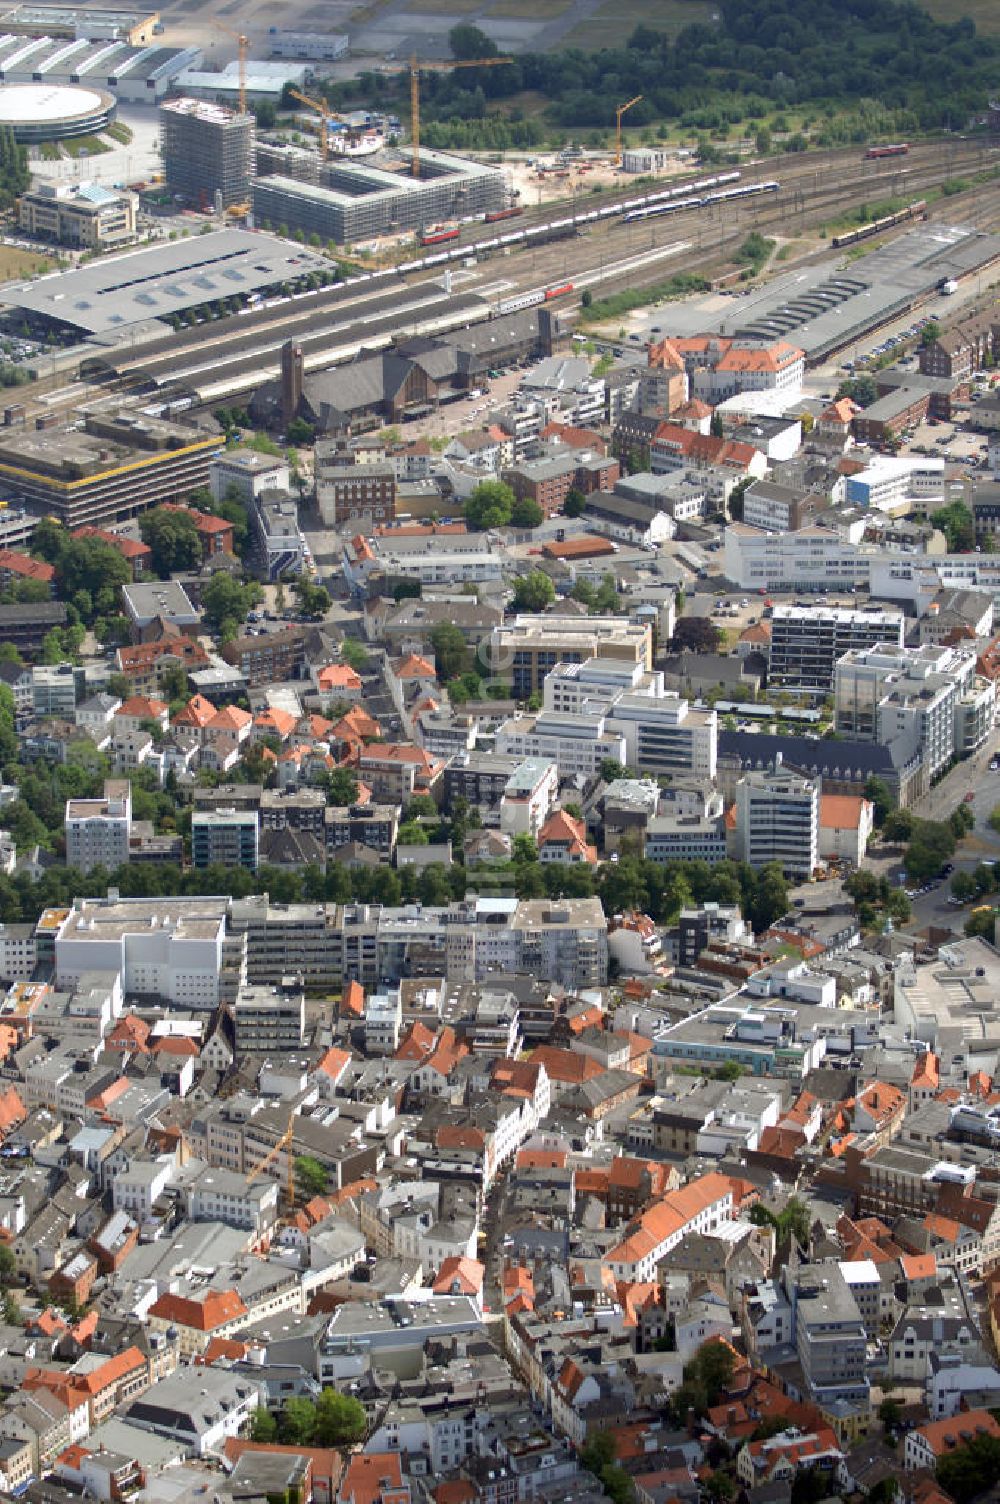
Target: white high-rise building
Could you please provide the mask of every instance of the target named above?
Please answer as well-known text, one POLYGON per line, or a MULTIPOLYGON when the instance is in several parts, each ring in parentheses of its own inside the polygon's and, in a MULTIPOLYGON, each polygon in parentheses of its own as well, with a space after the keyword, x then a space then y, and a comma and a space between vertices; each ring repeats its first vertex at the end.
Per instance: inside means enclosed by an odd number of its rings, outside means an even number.
POLYGON ((738 859, 757 869, 769 862, 778 862, 787 876, 808 878, 818 864, 820 782, 780 770, 773 773, 753 772, 741 778, 736 787, 736 846, 738 859))
POLYGON ((73 798, 66 801, 65 814, 66 861, 68 867, 74 867, 85 873, 99 866, 111 872, 128 862, 131 827, 131 787, 127 779, 105 781, 103 797, 93 799, 73 798))

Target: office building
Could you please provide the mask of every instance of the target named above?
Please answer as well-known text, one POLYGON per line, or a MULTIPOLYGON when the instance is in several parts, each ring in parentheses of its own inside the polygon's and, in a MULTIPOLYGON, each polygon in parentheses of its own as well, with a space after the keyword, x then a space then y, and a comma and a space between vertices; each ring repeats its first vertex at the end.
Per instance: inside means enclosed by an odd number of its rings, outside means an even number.
POLYGON ((835 663, 847 652, 871 647, 879 643, 891 643, 902 648, 904 637, 904 614, 896 608, 857 609, 817 606, 776 605, 772 611, 769 671, 769 684, 813 688, 828 692, 833 679, 835 663))
POLYGON ((596 616, 584 617, 547 614, 544 619, 535 615, 517 616, 495 627, 491 633, 487 666, 491 678, 509 680, 516 699, 528 699, 533 693, 542 691, 545 677, 557 664, 582 662, 595 656, 640 665, 646 670, 652 669, 653 633, 649 621, 631 622, 615 616, 596 616))
POLYGON ((277 1053, 301 1048, 305 1033, 305 1011, 304 992, 294 987, 248 985, 240 989, 234 1006, 235 1044, 238 1053, 277 1053))
POLYGON ((191 831, 192 862, 195 867, 206 867, 210 865, 239 866, 255 871, 258 865, 259 847, 259 823, 256 811, 231 808, 195 811, 192 816, 191 831))
POLYGON ((223 439, 142 413, 93 413, 86 414, 83 428, 45 427, 41 432, 25 428, 0 429, 0 482, 72 530, 87 524, 101 525, 133 519, 156 504, 184 500, 191 492, 207 484, 209 462, 223 447, 223 439))
POLYGON ((867 1335, 855 1297, 838 1264, 832 1263, 784 1270, 786 1290, 792 1305, 796 1349, 810 1397, 821 1406, 840 1402, 866 1409, 869 1399, 869 1384, 866 1367, 867 1335))
POLYGON ((235 449, 220 454, 210 465, 209 480, 213 500, 217 503, 232 497, 248 505, 266 491, 288 491, 290 483, 290 472, 288 461, 281 455, 269 455, 246 449, 235 449))
POLYGON ((35 665, 31 670, 31 708, 36 716, 61 716, 73 719, 78 703, 86 694, 86 670, 81 666, 66 662, 52 665, 35 665))
POLYGON ((735 846, 737 859, 758 869, 769 862, 777 862, 788 876, 808 878, 818 864, 820 782, 779 770, 772 773, 756 772, 745 775, 736 785, 736 809, 735 846))
POLYGON ((213 208, 220 198, 223 207, 248 202, 254 167, 254 146, 255 130, 253 116, 239 114, 207 101, 181 98, 164 102, 160 108, 161 151, 167 191, 200 208, 213 208))
POLYGON ((105 249, 130 243, 136 236, 137 196, 124 190, 111 190, 99 184, 87 181, 73 184, 40 184, 18 199, 18 219, 20 228, 30 235, 80 249, 105 249))
POLYGON ((95 799, 73 798, 66 801, 65 818, 66 864, 85 873, 98 866, 111 873, 129 860, 129 846, 131 831, 131 787, 128 780, 105 780, 103 796, 95 799))
POLYGON ((869 648, 846 653, 837 664, 834 676, 835 724, 838 734, 856 740, 871 740, 888 747, 898 738, 919 750, 927 779, 933 778, 954 756, 967 757, 985 742, 992 729, 995 712, 996 685, 976 673, 976 655, 974 650, 928 643, 914 649, 879 643, 869 648))
POLYGON ((302 572, 307 554, 307 544, 299 526, 297 501, 287 492, 268 491, 254 497, 247 507, 254 538, 254 548, 262 576, 269 581, 276 581, 284 577, 294 577, 302 572))

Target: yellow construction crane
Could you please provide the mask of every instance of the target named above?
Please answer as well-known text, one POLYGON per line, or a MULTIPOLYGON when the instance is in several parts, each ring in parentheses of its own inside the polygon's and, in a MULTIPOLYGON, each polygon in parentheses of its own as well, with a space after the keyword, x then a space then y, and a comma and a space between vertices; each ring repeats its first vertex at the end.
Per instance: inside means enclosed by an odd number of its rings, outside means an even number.
POLYGON ((643 96, 636 96, 616 109, 616 151, 615 166, 620 168, 622 160, 622 116, 636 104, 642 100, 643 96))
POLYGON ((250 1184, 257 1175, 263 1173, 275 1160, 283 1150, 287 1152, 286 1185, 285 1189, 289 1212, 295 1207, 294 1157, 292 1149, 294 1122, 294 1114, 290 1114, 286 1129, 273 1146, 245 1175, 246 1184, 250 1184))
POLYGON ((294 89, 289 88, 288 93, 297 100, 318 112, 320 116, 320 124, 319 128, 321 157, 324 162, 328 159, 328 127, 329 111, 328 106, 294 89))
POLYGON ((504 55, 485 59, 442 62, 422 62, 414 54, 409 62, 412 159, 412 176, 419 179, 420 118, 419 75, 421 71, 450 71, 454 69, 474 67, 488 67, 511 63, 514 59, 504 55))
POLYGON ((247 66, 247 58, 249 43, 249 39, 247 35, 237 32, 215 17, 214 23, 219 29, 237 42, 238 46, 239 80, 239 108, 242 115, 247 114, 246 86, 247 66))

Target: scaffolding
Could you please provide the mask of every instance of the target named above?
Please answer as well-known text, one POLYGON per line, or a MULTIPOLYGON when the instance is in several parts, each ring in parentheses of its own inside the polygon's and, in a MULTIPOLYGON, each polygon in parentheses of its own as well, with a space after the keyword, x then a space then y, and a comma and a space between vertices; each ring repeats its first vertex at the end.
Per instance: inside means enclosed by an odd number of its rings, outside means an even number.
POLYGON ((213 209, 220 198, 223 209, 248 200, 254 172, 255 127, 252 115, 239 114, 207 101, 184 98, 163 103, 160 108, 161 144, 166 186, 169 192, 202 209, 213 209))

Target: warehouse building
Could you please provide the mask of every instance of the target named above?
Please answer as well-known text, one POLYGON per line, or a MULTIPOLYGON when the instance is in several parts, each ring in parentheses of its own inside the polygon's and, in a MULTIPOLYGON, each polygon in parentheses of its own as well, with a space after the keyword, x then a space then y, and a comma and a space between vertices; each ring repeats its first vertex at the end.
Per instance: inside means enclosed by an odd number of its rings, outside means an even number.
POLYGON ((33 35, 14 35, 10 28, 0 25, 0 74, 5 84, 79 85, 87 89, 112 92, 118 103, 155 103, 170 91, 178 74, 200 62, 201 52, 196 48, 176 48, 159 45, 132 46, 126 39, 90 40, 85 35, 70 40, 40 25, 33 35))
POLYGON ((161 503, 179 501, 208 482, 210 462, 223 449, 223 439, 143 415, 87 414, 85 428, 0 429, 0 482, 14 494, 54 516, 69 528, 126 521, 161 503))
POLYGON ((162 104, 160 111, 161 146, 166 186, 170 193, 202 207, 211 207, 219 196, 224 207, 248 201, 254 166, 254 120, 250 114, 242 115, 204 100, 181 98, 162 104))
POLYGON ((349 46, 348 35, 335 33, 327 34, 286 30, 271 26, 268 31, 267 42, 270 53, 275 57, 302 59, 310 61, 336 61, 347 55, 349 46))
POLYGON ((397 231, 416 230, 453 217, 464 217, 503 208, 506 196, 503 171, 453 155, 424 148, 420 154, 420 178, 410 176, 410 156, 404 151, 384 152, 376 160, 342 161, 327 166, 325 187, 278 175, 257 180, 253 189, 254 218, 266 228, 279 226, 343 244, 397 231))

